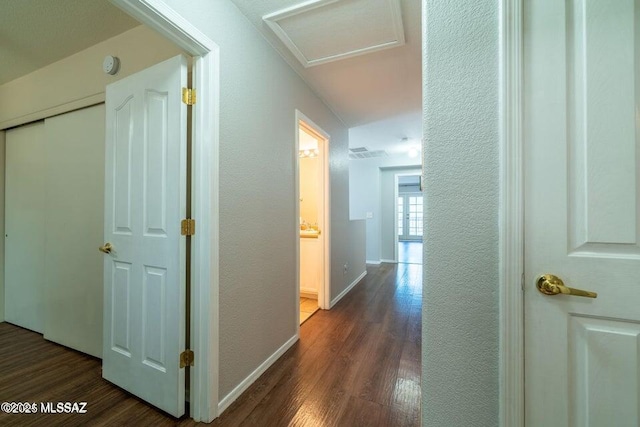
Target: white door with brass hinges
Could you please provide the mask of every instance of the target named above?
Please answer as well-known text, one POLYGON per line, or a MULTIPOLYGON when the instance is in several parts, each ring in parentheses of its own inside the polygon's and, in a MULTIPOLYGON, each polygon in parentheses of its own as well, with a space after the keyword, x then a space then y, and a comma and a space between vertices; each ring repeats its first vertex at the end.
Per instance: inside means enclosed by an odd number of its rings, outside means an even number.
POLYGON ((106 95, 105 224, 105 244, 99 248, 104 253, 104 305, 103 377, 157 407, 177 417, 184 414, 185 390, 185 370, 180 368, 180 354, 185 348, 186 241, 181 234, 181 221, 186 215, 187 125, 187 110, 181 99, 182 87, 187 86, 187 64, 185 56, 177 56, 107 86, 106 95))
POLYGON ((527 427, 594 426, 637 427, 640 423, 640 107, 640 2, 633 0, 533 0, 525 2, 524 24, 525 250, 525 419, 527 427))

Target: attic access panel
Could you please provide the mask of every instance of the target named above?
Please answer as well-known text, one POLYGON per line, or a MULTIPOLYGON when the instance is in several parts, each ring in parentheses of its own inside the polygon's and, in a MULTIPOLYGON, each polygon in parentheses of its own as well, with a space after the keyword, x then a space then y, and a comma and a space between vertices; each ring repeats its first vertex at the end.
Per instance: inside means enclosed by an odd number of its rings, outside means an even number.
POLYGON ((305 68, 405 44, 404 31, 399 0, 310 0, 262 17, 264 21, 302 64, 305 68))

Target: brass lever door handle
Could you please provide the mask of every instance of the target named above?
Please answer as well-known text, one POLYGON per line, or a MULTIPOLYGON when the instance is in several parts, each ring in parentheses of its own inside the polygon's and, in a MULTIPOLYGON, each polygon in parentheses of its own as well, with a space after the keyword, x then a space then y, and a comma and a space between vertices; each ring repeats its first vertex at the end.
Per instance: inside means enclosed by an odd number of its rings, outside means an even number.
POLYGON ((110 254, 113 247, 112 246, 110 243, 105 243, 105 244, 99 247, 99 250, 104 253, 109 254, 110 254))
POLYGON ((568 287, 564 285, 564 282, 557 276, 550 274, 546 274, 541 276, 537 279, 536 286, 539 291, 544 294, 553 296, 554 295, 561 294, 593 298, 597 298, 597 293, 568 287))

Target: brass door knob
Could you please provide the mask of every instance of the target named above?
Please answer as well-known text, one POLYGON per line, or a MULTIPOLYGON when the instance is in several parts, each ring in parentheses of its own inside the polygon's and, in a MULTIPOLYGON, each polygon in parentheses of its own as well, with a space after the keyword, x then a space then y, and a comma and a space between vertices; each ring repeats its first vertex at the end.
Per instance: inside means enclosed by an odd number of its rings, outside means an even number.
POLYGON ((110 243, 105 243, 105 244, 99 247, 99 250, 104 253, 109 254, 111 253, 113 247, 112 246, 110 243))
POLYGON ((536 284, 537 289, 543 294, 552 296, 560 294, 593 298, 597 298, 597 293, 568 287, 564 285, 564 282, 557 276, 550 274, 544 274, 537 279, 536 284))

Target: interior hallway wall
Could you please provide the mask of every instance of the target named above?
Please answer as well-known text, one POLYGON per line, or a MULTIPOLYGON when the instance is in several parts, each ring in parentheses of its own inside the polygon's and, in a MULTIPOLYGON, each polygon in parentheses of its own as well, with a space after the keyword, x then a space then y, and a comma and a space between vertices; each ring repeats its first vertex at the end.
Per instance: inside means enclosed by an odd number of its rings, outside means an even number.
MULTIPOLYGON (((351 217, 366 220, 366 262, 377 263, 386 258, 382 255, 382 205, 381 182, 381 169, 394 167, 420 171, 420 158, 411 158, 406 155, 394 155, 396 156, 365 159, 355 159, 350 161, 349 177, 350 183, 350 196, 349 200, 351 217), (368 212, 372 213, 372 218, 365 218, 368 212)), ((384 252, 388 254, 388 249, 384 252)))
POLYGON ((500 78, 499 69, 500 47, 500 1, 423 0, 423 85, 425 201, 424 278, 423 306, 422 389, 422 422, 424 426, 498 426, 498 369, 499 351, 498 312, 499 248, 499 202, 500 78))
POLYGON ((235 396, 233 391, 258 367, 296 334, 296 279, 295 275, 297 227, 295 189, 295 134, 298 129, 294 110, 299 110, 329 134, 331 231, 331 300, 339 295, 364 272, 364 260, 357 259, 364 244, 359 238, 365 226, 349 220, 348 129, 276 52, 230 0, 195 0, 188 2, 181 0, 166 0, 167 4, 216 43, 220 49, 220 263, 219 320, 220 324, 219 397, 235 396), (343 273, 344 263, 350 264, 347 273, 343 273))

